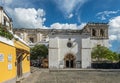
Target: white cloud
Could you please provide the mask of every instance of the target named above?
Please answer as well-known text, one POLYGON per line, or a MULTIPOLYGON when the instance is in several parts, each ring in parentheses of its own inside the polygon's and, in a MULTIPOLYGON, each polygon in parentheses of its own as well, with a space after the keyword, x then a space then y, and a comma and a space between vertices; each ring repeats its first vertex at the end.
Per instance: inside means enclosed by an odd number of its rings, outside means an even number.
POLYGON ((109 38, 111 40, 117 40, 117 36, 115 35, 110 35, 109 38))
POLYGON ((57 5, 58 7, 63 13, 68 15, 73 12, 74 9, 75 11, 76 6, 80 5, 78 6, 80 7, 88 0, 54 0, 54 1, 57 5))
POLYGON ((24 8, 35 7, 34 5, 36 4, 33 4, 34 0, 33 1, 27 0, 4 0, 5 2, 5 6, 8 6, 12 8, 16 8, 20 7, 24 8))
POLYGON ((111 30, 114 26, 115 29, 119 29, 120 27, 120 16, 118 16, 113 18, 112 18, 109 23, 111 30))
POLYGON ((7 5, 5 5, 5 9, 7 10, 8 14, 10 14, 10 18, 11 16, 13 20, 13 24, 15 28, 48 28, 44 26, 44 23, 46 19, 45 16, 45 12, 44 10, 40 8, 36 10, 34 7, 35 7, 33 3, 31 1, 25 0, 6 0, 3 2, 7 5))
POLYGON ((28 9, 22 8, 15 8, 13 11, 11 8, 7 8, 8 12, 10 12, 13 18, 14 22, 14 27, 21 28, 43 28, 44 26, 43 27, 44 21, 47 19, 43 17, 46 15, 45 14, 44 10, 39 8, 38 10, 37 10, 33 8, 26 8, 28 9))
POLYGON ((110 15, 119 13, 120 11, 120 10, 116 10, 118 11, 105 11, 97 13, 96 17, 97 15, 98 17, 98 19, 105 20, 109 17, 110 17, 110 15))
POLYGON ((112 46, 112 44, 110 42, 108 46, 110 49, 112 46))
POLYGON ((50 25, 51 29, 77 29, 77 25, 75 24, 70 24, 66 23, 66 24, 55 23, 51 25, 51 27, 50 25))
POLYGON ((8 5, 12 3, 14 1, 12 0, 0 0, 0 5, 8 5))
POLYGON ((82 29, 86 24, 87 23, 80 23, 82 24, 78 26, 78 29, 82 29))
POLYGON ((109 33, 110 37, 109 35, 110 40, 113 40, 111 41, 116 40, 120 40, 120 16, 116 16, 118 17, 115 17, 111 19, 110 18, 109 25, 109 33))
MULTIPOLYGON (((33 5, 32 2, 28 2, 28 0, 6 0, 5 2, 9 4, 7 6, 6 4, 6 9, 12 17, 13 21, 14 27, 19 28, 47 28, 49 27, 45 27, 44 25, 45 19, 46 21, 45 15, 45 11, 43 9, 39 9, 37 10, 34 8, 28 8, 30 7, 34 7, 34 3, 33 5)), ((66 0, 54 0, 56 3, 59 9, 64 13, 67 18, 72 18, 74 15, 74 13, 71 13, 76 9, 77 5, 79 7, 81 7, 81 5, 82 5, 88 0, 70 0, 72 1, 66 0)), ((84 23, 78 26, 77 24, 70 24, 66 23, 66 24, 55 23, 51 25, 52 28, 56 28, 57 25, 57 28, 62 29, 81 29, 83 27, 84 23)))
POLYGON ((72 18, 73 16, 72 12, 71 14, 69 14, 68 18, 72 18))
POLYGON ((70 24, 66 23, 66 24, 55 23, 51 25, 50 28, 53 29, 82 29, 86 24, 87 23, 82 23, 82 24, 78 26, 77 24, 70 24))
POLYGON ((4 0, 5 4, 11 4, 13 0, 4 0))

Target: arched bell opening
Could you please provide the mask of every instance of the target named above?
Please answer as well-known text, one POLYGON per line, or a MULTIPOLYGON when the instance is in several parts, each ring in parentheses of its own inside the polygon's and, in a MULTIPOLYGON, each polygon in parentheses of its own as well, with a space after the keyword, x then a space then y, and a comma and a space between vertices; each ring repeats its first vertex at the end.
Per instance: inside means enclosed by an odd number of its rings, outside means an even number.
POLYGON ((103 37, 104 35, 104 30, 102 29, 100 29, 100 36, 103 37))

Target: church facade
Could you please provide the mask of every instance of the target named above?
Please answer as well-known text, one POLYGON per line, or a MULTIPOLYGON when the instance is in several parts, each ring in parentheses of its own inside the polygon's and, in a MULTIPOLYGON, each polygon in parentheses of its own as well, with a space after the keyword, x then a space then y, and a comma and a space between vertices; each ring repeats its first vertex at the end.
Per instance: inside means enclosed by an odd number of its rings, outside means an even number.
POLYGON ((36 45, 37 44, 43 44, 48 45, 48 41, 49 37, 48 39, 48 34, 50 30, 48 29, 36 29, 22 28, 14 28, 14 30, 13 30, 15 34, 25 41, 26 42, 27 42, 30 47, 32 47, 36 45))
POLYGON ((91 68, 91 62, 92 64, 91 55, 92 48, 98 45, 99 45, 103 46, 108 47, 108 25, 105 23, 89 23, 81 30, 51 30, 48 36, 49 36, 49 67, 50 69, 55 68, 91 68))
POLYGON ((88 23, 83 29, 79 30, 73 30, 67 29, 63 30, 57 29, 31 29, 23 28, 17 29, 19 28, 14 29, 14 33, 16 34, 29 44, 29 46, 33 46, 37 44, 47 44, 48 47, 49 45, 49 55, 48 53, 49 68, 90 68, 91 66, 92 61, 91 58, 91 54, 92 48, 98 45, 99 45, 103 46, 108 47, 108 25, 105 23, 88 23))

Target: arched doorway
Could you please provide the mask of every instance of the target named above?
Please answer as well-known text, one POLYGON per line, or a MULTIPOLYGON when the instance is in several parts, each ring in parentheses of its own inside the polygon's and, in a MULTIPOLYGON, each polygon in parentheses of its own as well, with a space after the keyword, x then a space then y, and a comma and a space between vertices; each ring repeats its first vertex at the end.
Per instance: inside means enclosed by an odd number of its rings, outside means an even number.
POLYGON ((74 68, 75 66, 75 56, 73 54, 69 53, 64 57, 65 68, 74 68))

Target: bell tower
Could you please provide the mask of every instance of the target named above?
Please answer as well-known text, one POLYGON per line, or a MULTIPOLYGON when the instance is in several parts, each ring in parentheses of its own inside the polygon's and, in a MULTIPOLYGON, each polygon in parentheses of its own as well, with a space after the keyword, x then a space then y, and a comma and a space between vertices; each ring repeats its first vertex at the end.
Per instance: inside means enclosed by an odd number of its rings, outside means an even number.
POLYGON ((107 23, 88 23, 87 25, 90 29, 91 38, 94 39, 108 39, 108 27, 107 23))

